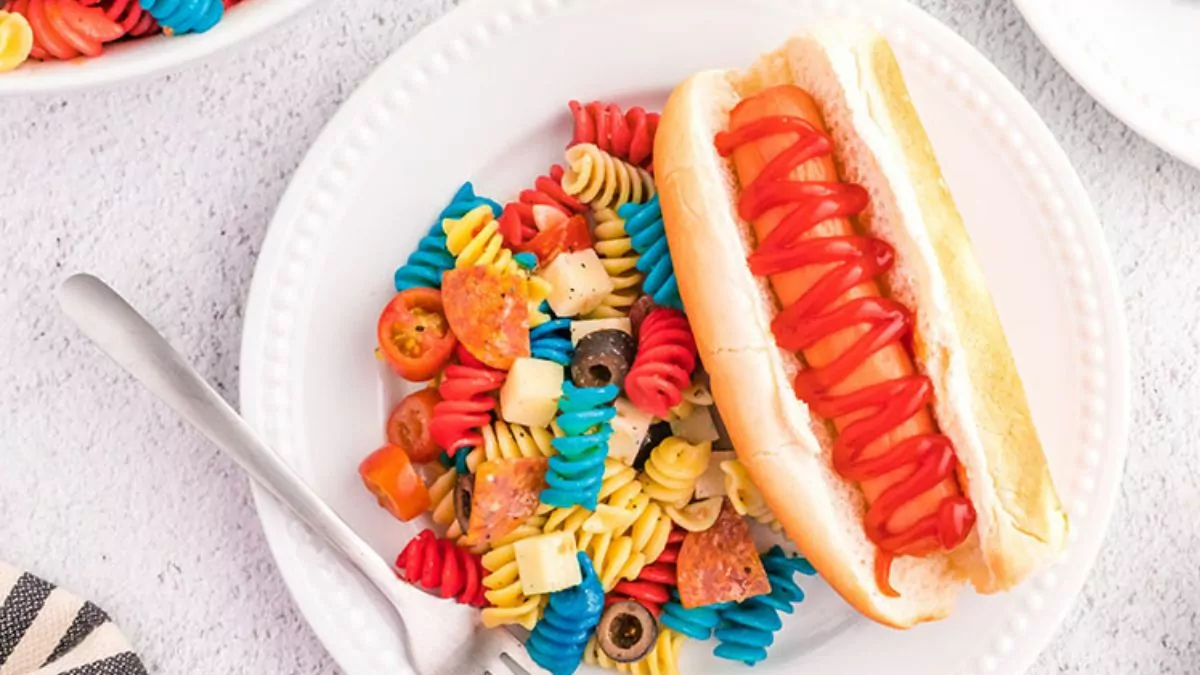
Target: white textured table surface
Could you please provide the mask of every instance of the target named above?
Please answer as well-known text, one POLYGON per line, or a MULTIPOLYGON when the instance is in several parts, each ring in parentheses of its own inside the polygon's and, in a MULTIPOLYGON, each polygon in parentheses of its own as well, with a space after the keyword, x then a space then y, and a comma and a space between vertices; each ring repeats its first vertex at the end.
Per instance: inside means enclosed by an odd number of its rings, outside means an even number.
MULTIPOLYGON (((329 673, 337 669, 301 618, 275 570, 241 474, 234 466, 87 344, 57 310, 52 289, 70 271, 92 270, 111 282, 149 315, 235 403, 241 325, 246 294, 267 223, 293 171, 326 120, 378 62, 452 4, 401 0, 331 0, 258 44, 177 74, 123 87, 56 98, 0 101, 0 364, 0 558, 29 568, 99 603, 117 618, 155 673, 329 673)), ((1057 66, 1008 1, 920 0, 920 4, 982 50, 1034 105, 1064 147, 1094 201, 1118 267, 1133 349, 1133 435, 1119 507, 1096 568, 1064 626, 1031 673, 1200 673, 1200 458, 1193 445, 1200 436, 1200 358, 1200 174, 1140 139, 1100 107, 1057 66)))

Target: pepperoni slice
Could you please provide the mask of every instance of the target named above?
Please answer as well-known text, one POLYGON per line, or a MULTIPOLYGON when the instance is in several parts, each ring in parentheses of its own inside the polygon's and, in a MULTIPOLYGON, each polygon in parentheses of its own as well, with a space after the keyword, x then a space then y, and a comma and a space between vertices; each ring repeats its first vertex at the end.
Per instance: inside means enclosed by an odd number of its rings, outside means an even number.
POLYGON ((771 592, 770 584, 746 522, 726 500, 714 525, 703 532, 688 532, 681 547, 677 563, 677 582, 682 607, 691 608, 731 601, 738 601, 771 592))
POLYGON ((490 367, 503 370, 509 369, 516 358, 530 356, 529 313, 526 281, 517 275, 499 273, 481 265, 446 271, 443 276, 442 296, 445 315, 454 334, 471 355, 490 367))
POLYGON ((545 484, 544 477, 549 463, 543 458, 515 458, 484 461, 477 467, 474 482, 474 491, 467 535, 471 544, 490 543, 508 534, 536 512, 539 502, 539 495, 545 484))

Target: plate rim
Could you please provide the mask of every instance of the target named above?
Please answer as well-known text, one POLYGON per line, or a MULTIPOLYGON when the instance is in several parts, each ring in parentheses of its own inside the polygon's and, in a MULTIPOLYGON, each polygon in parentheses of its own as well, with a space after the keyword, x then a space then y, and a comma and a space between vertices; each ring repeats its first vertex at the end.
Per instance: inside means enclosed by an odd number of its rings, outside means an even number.
POLYGON ((315 4, 317 0, 257 0, 228 9, 226 18, 212 31, 175 38, 158 35, 113 46, 108 49, 145 52, 141 57, 121 67, 109 65, 102 56, 95 59, 77 59, 65 62, 46 62, 27 72, 21 69, 0 75, 0 99, 24 95, 55 94, 96 89, 144 79, 176 70, 250 44, 269 31, 284 25, 315 4))
MULTIPOLYGON (((1009 648, 997 647, 979 660, 979 670, 993 672, 1003 659, 1016 674, 1026 670, 1049 643, 1086 582, 1110 526, 1124 470, 1130 414, 1128 330, 1118 290, 1116 269, 1093 206, 1066 154, 1037 113, 1008 79, 972 45, 922 10, 899 0, 858 0, 857 6, 886 6, 919 22, 924 33, 937 34, 948 50, 965 53, 983 72, 980 81, 999 89, 1007 104, 1018 106, 1031 125, 1027 130, 1053 167, 1054 178, 1082 226, 1073 237, 1084 242, 1097 274, 1090 276, 1095 294, 1110 300, 1101 307, 1107 321, 1100 339, 1110 348, 1106 355, 1112 387, 1105 401, 1111 404, 1103 449, 1114 465, 1103 489, 1093 492, 1092 518, 1099 517, 1093 537, 1073 548, 1077 574, 1063 583, 1069 599, 1047 612, 1053 617, 1046 634, 1031 638, 1037 649, 1025 649, 1022 656, 1011 654, 1011 638, 1009 648)), ((533 23, 579 0, 507 0, 493 3, 467 2, 437 19, 390 55, 364 80, 322 130, 300 164, 271 221, 250 288, 242 341, 240 387, 243 412, 252 426, 261 431, 270 424, 262 412, 263 352, 266 343, 273 288, 285 262, 284 249, 316 179, 322 157, 332 155, 337 145, 353 129, 352 120, 371 124, 371 114, 378 114, 379 106, 371 107, 392 84, 420 82, 447 65, 441 51, 425 49, 476 18, 475 31, 488 30, 482 18, 504 16, 511 27, 511 9, 524 8, 523 16, 533 23), (423 57, 435 53, 432 61, 423 57)), ((353 664, 326 641, 314 619, 319 609, 312 595, 300 592, 301 566, 287 559, 285 549, 303 529, 265 491, 253 485, 255 505, 276 564, 294 601, 329 653, 348 672, 353 664)), ((805 4, 827 11, 839 3, 808 0, 805 4)), ((766 4, 797 5, 799 1, 765 0, 766 4)))
POLYGON ((1035 0, 1014 0, 1015 5, 1036 37, 1055 60, 1082 88, 1108 111, 1136 133, 1159 149, 1200 170, 1200 110, 1192 122, 1172 120, 1162 107, 1150 105, 1153 97, 1150 93, 1129 83, 1133 81, 1111 75, 1114 71, 1101 50, 1089 48, 1090 42, 1073 36, 1052 14, 1060 9, 1060 3, 1035 0))

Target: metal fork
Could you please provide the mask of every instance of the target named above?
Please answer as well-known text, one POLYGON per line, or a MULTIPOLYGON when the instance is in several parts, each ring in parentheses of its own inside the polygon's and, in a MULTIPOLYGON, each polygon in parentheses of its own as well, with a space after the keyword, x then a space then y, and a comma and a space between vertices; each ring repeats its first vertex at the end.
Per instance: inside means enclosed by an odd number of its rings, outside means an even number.
POLYGON ((400 622, 407 655, 419 675, 499 675, 543 672, 532 663, 519 640, 507 631, 480 628, 476 610, 444 601, 398 580, 391 567, 328 506, 313 491, 282 458, 262 442, 244 420, 144 318, 108 285, 91 275, 79 274, 64 281, 57 296, 63 309, 100 348, 228 454, 254 479, 354 565, 391 603, 400 622))

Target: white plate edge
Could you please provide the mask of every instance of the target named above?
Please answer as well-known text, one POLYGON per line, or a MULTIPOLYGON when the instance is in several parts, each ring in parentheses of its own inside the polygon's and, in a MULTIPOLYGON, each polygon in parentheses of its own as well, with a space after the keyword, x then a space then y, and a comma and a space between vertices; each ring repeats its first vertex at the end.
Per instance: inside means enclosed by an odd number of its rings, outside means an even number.
POLYGON ((1160 109, 1144 104, 1143 99, 1150 97, 1146 92, 1129 89, 1120 78, 1105 77, 1099 65, 1089 56, 1087 48, 1065 30, 1059 21, 1051 16, 1049 4, 1035 0, 1013 0, 1016 6, 1030 28, 1059 65, 1091 96, 1120 121, 1152 144, 1195 168, 1200 169, 1200 122, 1191 123, 1197 127, 1193 130, 1181 122, 1172 121, 1160 109))

